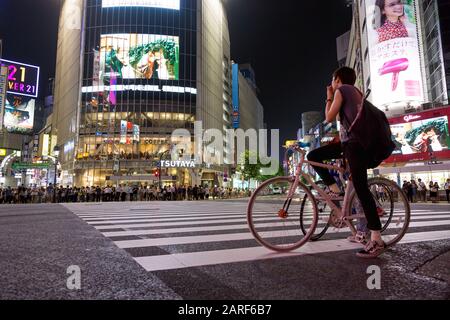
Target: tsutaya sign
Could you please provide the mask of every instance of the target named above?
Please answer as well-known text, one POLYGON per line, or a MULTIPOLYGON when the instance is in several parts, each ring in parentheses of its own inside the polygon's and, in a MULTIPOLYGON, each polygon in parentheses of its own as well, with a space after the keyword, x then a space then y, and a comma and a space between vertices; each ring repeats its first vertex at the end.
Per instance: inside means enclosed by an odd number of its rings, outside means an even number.
POLYGON ((196 165, 195 161, 178 161, 164 160, 160 162, 160 167, 163 168, 195 168, 196 166, 196 165))
POLYGON ((179 10, 180 8, 180 0, 102 0, 102 8, 117 7, 150 7, 170 9, 179 10))

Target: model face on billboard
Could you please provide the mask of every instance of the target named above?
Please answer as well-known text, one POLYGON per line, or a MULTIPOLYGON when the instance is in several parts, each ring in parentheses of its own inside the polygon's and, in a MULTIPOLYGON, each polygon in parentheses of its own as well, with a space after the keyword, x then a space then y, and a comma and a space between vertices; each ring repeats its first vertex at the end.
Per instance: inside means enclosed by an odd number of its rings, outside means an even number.
POLYGON ((382 13, 386 18, 388 20, 392 22, 397 22, 400 18, 400 17, 404 16, 404 6, 402 1, 400 0, 383 0, 384 4, 384 8, 382 8, 382 13))

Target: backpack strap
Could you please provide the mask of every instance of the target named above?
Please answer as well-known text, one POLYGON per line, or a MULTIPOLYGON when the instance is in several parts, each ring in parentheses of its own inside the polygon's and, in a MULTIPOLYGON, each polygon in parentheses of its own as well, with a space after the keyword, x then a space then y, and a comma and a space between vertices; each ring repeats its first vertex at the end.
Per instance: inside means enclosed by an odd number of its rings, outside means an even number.
MULTIPOLYGON (((360 105, 358 105, 358 111, 357 115, 354 120, 350 127, 347 131, 347 133, 351 133, 351 132, 357 121, 357 120, 361 118, 364 105, 364 103, 367 98, 370 94, 370 89, 366 95, 365 95, 356 87, 354 87, 360 94, 362 96, 362 100, 360 105)), ((344 114, 345 116, 345 113, 344 114)))

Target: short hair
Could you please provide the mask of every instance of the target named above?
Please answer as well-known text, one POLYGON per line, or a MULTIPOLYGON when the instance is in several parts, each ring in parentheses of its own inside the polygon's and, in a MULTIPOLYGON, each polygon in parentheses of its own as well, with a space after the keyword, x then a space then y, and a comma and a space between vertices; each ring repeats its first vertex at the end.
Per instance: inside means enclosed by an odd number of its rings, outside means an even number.
POLYGON ((333 73, 333 78, 335 79, 339 78, 343 84, 352 85, 354 85, 356 81, 356 74, 355 70, 349 67, 342 67, 338 69, 333 73))

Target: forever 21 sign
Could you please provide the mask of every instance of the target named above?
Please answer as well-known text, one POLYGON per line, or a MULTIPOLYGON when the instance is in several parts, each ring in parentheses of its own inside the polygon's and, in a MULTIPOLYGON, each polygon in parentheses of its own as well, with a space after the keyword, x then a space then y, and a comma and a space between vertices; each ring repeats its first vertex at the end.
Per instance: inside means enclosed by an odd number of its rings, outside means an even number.
POLYGON ((39 77, 39 73, 40 69, 39 67, 2 59, 0 60, 1 66, 6 66, 8 69, 8 74, 7 93, 32 97, 36 98, 38 95, 39 77))

